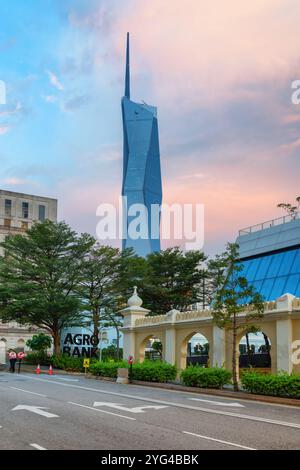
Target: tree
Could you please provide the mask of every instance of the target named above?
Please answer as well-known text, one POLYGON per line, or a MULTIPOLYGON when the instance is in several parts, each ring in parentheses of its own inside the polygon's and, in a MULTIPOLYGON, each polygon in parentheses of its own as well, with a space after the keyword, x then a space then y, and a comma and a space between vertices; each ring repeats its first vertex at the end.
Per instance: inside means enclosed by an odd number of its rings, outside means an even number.
POLYGON ((0 316, 4 322, 15 320, 22 324, 34 325, 46 330, 53 336, 55 354, 60 354, 61 330, 68 326, 81 326, 83 321, 82 301, 76 293, 76 289, 81 275, 82 261, 95 241, 92 237, 86 234, 79 236, 64 222, 56 223, 48 220, 42 223, 37 223, 27 231, 26 236, 16 235, 9 237, 1 245, 4 250, 5 255, 0 258, 0 316))
POLYGON ((89 326, 92 326, 94 335, 98 337, 101 327, 107 328, 111 327, 115 328, 117 337, 116 351, 118 359, 120 355, 120 328, 123 324, 120 310, 124 305, 125 301, 124 294, 130 286, 134 285, 135 279, 132 258, 136 259, 131 250, 125 250, 121 253, 119 249, 95 244, 90 251, 82 263, 81 278, 78 286, 77 293, 83 300, 87 312, 86 319, 89 326))
POLYGON ((152 349, 156 351, 161 357, 162 355, 162 351, 163 347, 161 341, 157 340, 155 340, 152 344, 152 349))
POLYGON ((106 328, 112 327, 115 329, 116 333, 116 359, 119 360, 121 351, 120 346, 120 329, 123 325, 123 318, 119 310, 109 311, 111 310, 106 309, 104 316, 103 315, 104 322, 103 326, 106 328))
POLYGON ((215 295, 212 307, 212 314, 214 322, 221 328, 225 328, 231 331, 232 335, 232 373, 234 390, 238 391, 237 364, 237 335, 240 330, 249 331, 253 326, 253 322, 262 318, 264 310, 264 306, 263 299, 260 294, 256 292, 253 286, 248 284, 247 279, 242 275, 243 265, 239 262, 238 249, 238 244, 227 243, 226 251, 216 260, 223 269, 223 273, 219 275, 217 280, 218 286, 215 295))
POLYGON ((297 196, 295 202, 296 200, 296 205, 293 205, 289 203, 281 203, 276 206, 279 208, 281 208, 285 210, 292 219, 296 219, 300 206, 300 196, 297 196))
POLYGON ((51 347, 52 343, 52 342, 51 338, 47 335, 43 333, 39 333, 38 335, 33 335, 32 339, 27 340, 26 344, 31 350, 36 351, 42 352, 51 347))
POLYGON ((139 288, 145 307, 151 310, 151 315, 164 314, 173 309, 183 310, 193 303, 200 302, 203 297, 203 279, 204 273, 202 266, 206 258, 202 251, 189 251, 185 253, 177 247, 173 247, 162 251, 149 254, 142 266, 143 272, 141 278, 136 284, 139 288))
POLYGON ((84 301, 87 312, 87 318, 93 327, 93 335, 99 337, 100 319, 106 309, 111 309, 116 306, 116 289, 120 274, 120 250, 107 246, 102 246, 95 244, 90 251, 82 263, 82 273, 78 287, 78 294, 84 301))

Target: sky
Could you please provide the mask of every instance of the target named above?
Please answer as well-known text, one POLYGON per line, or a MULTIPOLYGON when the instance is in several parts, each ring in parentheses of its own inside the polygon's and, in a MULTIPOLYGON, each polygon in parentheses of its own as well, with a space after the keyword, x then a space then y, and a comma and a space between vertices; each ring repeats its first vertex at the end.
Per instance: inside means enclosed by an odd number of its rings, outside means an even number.
POLYGON ((292 82, 300 78, 300 60, 299 37, 300 5, 299 0, 254 0, 250 2, 206 0, 25 0, 0 0, 2 19, 0 38, 0 79, 6 83, 7 103, 0 106, 0 188, 59 198, 59 219, 67 222, 77 231, 95 233, 97 221, 96 208, 101 202, 117 204, 121 189, 122 167, 122 128, 120 100, 124 91, 125 41, 128 30, 131 38, 131 96, 134 101, 143 101, 158 107, 161 159, 163 183, 163 199, 165 203, 197 203, 205 205, 205 251, 211 254, 222 251, 227 241, 234 241, 240 228, 282 216, 282 211, 276 207, 279 202, 291 202, 299 195, 300 153, 300 106, 292 103, 292 82))

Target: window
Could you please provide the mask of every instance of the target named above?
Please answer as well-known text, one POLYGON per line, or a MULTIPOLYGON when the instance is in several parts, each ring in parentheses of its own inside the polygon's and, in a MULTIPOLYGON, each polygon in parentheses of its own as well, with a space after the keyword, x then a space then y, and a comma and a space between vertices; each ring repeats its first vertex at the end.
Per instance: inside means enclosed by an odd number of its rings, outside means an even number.
POLYGON ((22 218, 27 219, 28 219, 29 213, 29 203, 27 202, 22 202, 22 218))
POLYGON ((249 283, 253 285, 265 298, 267 300, 275 300, 285 293, 290 293, 297 296, 300 296, 300 249, 296 248, 285 251, 264 256, 250 260, 246 260, 244 263, 244 273, 249 283))
POLYGON ((270 299, 273 300, 277 299, 285 293, 285 287, 287 279, 286 276, 282 276, 275 279, 274 284, 272 290, 270 294, 270 299))
POLYGON ((249 265, 249 269, 247 272, 247 278, 250 282, 251 281, 255 280, 256 276, 255 276, 261 262, 261 258, 257 258, 259 259, 254 259, 250 266, 249 265))
POLYGON ((45 209, 46 209, 44 205, 39 205, 39 216, 38 214, 39 221, 43 222, 45 219, 45 209))
POLYGON ((11 217, 12 201, 9 199, 5 199, 5 216, 10 217, 11 217))

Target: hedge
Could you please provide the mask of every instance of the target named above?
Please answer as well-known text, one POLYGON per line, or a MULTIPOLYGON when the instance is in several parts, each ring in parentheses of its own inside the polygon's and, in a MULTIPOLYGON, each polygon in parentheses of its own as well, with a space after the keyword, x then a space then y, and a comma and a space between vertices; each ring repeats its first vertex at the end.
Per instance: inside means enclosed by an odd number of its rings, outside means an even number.
POLYGON ((258 372, 252 371, 250 372, 244 372, 241 377, 241 382, 245 391, 256 394, 292 398, 300 398, 300 373, 290 375, 286 373, 274 374, 262 374, 258 372))
MULTIPOLYGON (((62 369, 67 371, 84 372, 83 361, 86 358, 82 357, 78 358, 79 357, 71 357, 67 355, 61 355, 59 356, 53 355, 50 359, 52 366, 59 369, 62 369)), ((97 359, 91 359, 90 361, 91 367, 93 363, 97 361, 97 359)))
MULTIPOLYGON (((174 380, 176 377, 177 370, 175 366, 170 365, 170 364, 158 361, 143 361, 145 362, 133 364, 133 379, 136 380, 158 382, 166 382, 170 380, 174 380)), ((129 368, 128 363, 124 361, 120 362, 102 362, 98 361, 90 366, 90 372, 94 375, 110 377, 117 378, 117 372, 118 368, 129 368)))
POLYGON ((117 362, 112 361, 108 362, 103 362, 97 361, 90 365, 89 371, 94 375, 116 378, 117 376, 117 372, 118 368, 124 368, 128 367, 128 366, 127 362, 123 361, 117 362))
POLYGON ((222 389, 224 385, 231 382, 231 372, 230 372, 223 368, 219 368, 215 367, 211 368, 204 368, 197 366, 190 366, 183 370, 181 374, 181 380, 183 383, 185 385, 193 387, 208 388, 213 388, 222 389))
POLYGON ((155 382, 161 383, 170 381, 175 380, 177 372, 176 366, 170 364, 165 362, 157 361, 150 361, 145 360, 145 361, 141 363, 133 364, 133 379, 136 380, 155 382))
POLYGON ((39 365, 37 364, 44 365, 49 365, 51 362, 51 356, 49 356, 46 352, 42 351, 40 352, 26 352, 26 353, 24 361, 25 363, 33 365, 39 365))

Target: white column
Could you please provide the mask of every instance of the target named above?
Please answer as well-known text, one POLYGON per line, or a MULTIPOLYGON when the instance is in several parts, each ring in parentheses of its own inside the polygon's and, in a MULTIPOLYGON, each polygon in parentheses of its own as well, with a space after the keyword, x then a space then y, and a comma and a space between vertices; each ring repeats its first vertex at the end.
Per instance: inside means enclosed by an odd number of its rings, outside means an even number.
POLYGON ((135 359, 135 335, 134 331, 124 329, 123 332, 123 356, 124 360, 127 360, 129 356, 133 356, 135 359))
POLYGON ((225 330, 220 328, 215 325, 213 327, 213 339, 212 350, 210 350, 210 365, 211 367, 218 366, 216 367, 221 367, 224 365, 225 361, 225 330))
POLYGON ((277 372, 282 371, 289 373, 291 373, 293 368, 291 359, 291 355, 292 349, 291 351, 292 341, 292 323, 290 319, 284 320, 277 320, 276 324, 277 330, 277 372))
POLYGON ((175 365, 176 359, 176 331, 174 327, 170 327, 172 328, 167 329, 165 333, 165 350, 164 357, 165 361, 173 365, 175 365))

